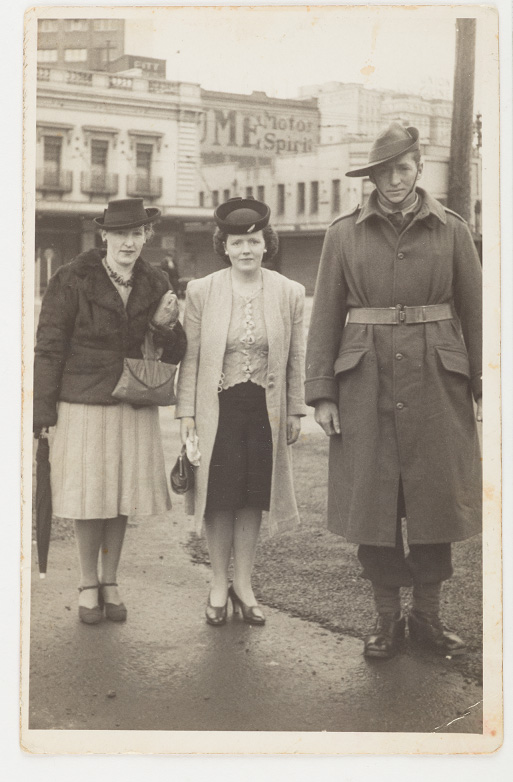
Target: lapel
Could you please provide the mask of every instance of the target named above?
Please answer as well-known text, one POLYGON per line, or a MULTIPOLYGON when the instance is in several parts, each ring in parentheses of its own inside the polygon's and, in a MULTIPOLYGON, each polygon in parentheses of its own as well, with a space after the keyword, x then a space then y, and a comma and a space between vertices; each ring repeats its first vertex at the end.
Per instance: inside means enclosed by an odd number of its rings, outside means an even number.
MULTIPOLYGON (((217 371, 221 372, 231 316, 232 302, 232 296, 231 277, 229 269, 224 269, 210 276, 210 284, 206 294, 202 316, 203 325, 201 338, 203 355, 207 360, 209 365, 217 371)), ((219 377, 215 377, 216 385, 219 377)))
POLYGON ((116 312, 124 316, 125 312, 124 306, 120 296, 114 286, 111 282, 102 264, 102 253, 97 251, 91 251, 85 261, 83 276, 87 278, 86 292, 87 298, 95 304, 105 309, 116 312))
POLYGON ((262 269, 263 283, 263 292, 264 318, 267 335, 268 345, 268 363, 269 371, 274 370, 280 363, 281 352, 283 333, 283 325, 280 278, 268 269, 262 269))
MULTIPOLYGON (((152 274, 145 261, 140 257, 135 264, 134 270, 135 272, 133 289, 128 299, 126 311, 129 318, 134 318, 142 312, 147 312, 152 304, 157 305, 165 291, 152 274)), ((148 314, 153 316, 153 311, 148 314)))

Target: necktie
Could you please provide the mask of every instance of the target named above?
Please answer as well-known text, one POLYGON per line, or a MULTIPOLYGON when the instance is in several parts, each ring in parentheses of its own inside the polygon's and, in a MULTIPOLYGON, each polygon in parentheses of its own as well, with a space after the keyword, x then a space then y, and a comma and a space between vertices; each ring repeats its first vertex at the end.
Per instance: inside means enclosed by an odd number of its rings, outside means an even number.
POLYGON ((403 226, 404 220, 402 212, 399 211, 388 214, 388 219, 394 227, 399 234, 403 226))

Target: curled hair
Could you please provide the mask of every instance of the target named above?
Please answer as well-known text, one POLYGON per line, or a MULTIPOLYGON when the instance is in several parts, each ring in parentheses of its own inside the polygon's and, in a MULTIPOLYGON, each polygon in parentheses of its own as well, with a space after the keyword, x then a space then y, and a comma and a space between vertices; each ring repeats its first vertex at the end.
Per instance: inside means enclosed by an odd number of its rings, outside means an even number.
MULTIPOLYGON (((278 235, 271 225, 267 225, 262 231, 266 249, 265 260, 266 263, 273 259, 277 254, 279 246, 279 240, 278 235)), ((213 237, 213 245, 215 253, 228 265, 230 265, 230 261, 226 254, 225 247, 225 243, 229 234, 216 226, 213 237)))

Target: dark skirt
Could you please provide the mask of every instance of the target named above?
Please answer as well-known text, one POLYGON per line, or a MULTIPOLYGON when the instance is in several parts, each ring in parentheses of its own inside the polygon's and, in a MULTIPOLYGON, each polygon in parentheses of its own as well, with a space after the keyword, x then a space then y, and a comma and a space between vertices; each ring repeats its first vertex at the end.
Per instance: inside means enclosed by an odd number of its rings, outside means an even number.
POLYGON ((265 389, 251 382, 238 384, 219 393, 219 422, 210 464, 207 494, 206 514, 218 511, 233 511, 246 507, 269 510, 270 500, 272 468, 272 435, 266 405, 265 389))

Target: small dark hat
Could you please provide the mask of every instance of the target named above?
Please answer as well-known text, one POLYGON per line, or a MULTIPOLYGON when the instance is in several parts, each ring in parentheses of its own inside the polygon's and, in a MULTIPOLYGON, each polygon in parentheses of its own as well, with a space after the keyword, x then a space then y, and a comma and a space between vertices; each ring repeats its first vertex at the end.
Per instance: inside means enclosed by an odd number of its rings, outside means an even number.
POLYGON ((268 225, 270 217, 270 208, 264 203, 250 197, 245 199, 238 197, 228 200, 217 207, 214 213, 214 218, 217 225, 222 231, 228 234, 237 235, 248 234, 258 232, 268 225))
POLYGON ((372 168, 400 156, 409 151, 420 150, 419 139, 419 132, 417 128, 411 127, 406 128, 397 122, 394 122, 377 137, 372 146, 369 155, 369 161, 367 165, 358 169, 346 172, 346 176, 351 177, 360 177, 367 176, 372 168))
POLYGON ((142 198, 132 198, 109 201, 107 209, 104 210, 103 218, 95 218, 94 221, 97 225, 105 230, 115 230, 133 228, 148 224, 157 219, 161 213, 157 207, 144 208, 142 198))

